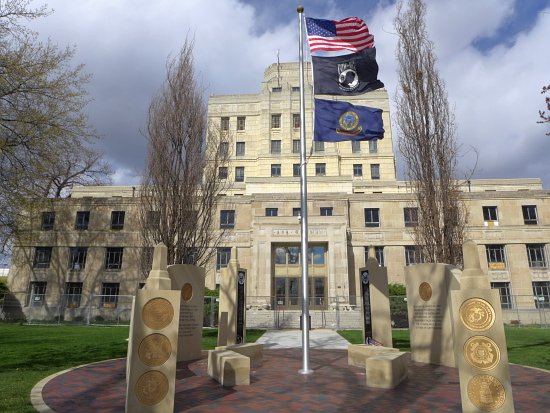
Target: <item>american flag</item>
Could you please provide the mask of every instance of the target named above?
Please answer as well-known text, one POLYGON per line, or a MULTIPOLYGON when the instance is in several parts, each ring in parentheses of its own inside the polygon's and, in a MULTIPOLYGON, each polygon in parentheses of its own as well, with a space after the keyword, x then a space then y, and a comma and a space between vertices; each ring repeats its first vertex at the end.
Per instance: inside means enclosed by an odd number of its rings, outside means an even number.
POLYGON ((374 38, 369 32, 368 28, 362 19, 355 17, 349 17, 339 21, 309 18, 306 18, 306 24, 311 54, 313 56, 322 56, 327 57, 344 55, 358 52, 364 49, 374 47, 374 38))

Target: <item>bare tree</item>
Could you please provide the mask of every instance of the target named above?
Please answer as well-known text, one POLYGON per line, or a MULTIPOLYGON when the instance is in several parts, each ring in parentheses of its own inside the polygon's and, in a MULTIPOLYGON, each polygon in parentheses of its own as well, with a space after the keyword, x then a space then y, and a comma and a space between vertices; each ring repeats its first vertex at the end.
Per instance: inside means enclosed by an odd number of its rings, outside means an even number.
MULTIPOLYGON (((542 124, 550 122, 550 96, 546 96, 545 99, 546 110, 539 110, 539 117, 543 120, 541 120, 536 123, 542 123, 542 124), (545 111, 548 110, 548 113, 545 111)), ((549 90, 550 92, 550 85, 547 85, 542 87, 541 94, 546 94, 549 90)), ((549 132, 545 134, 550 136, 550 132, 549 132)))
MULTIPOLYGON (((37 34, 26 29, 21 21, 39 18, 48 14, 45 8, 31 9, 29 0, 8 0, 0 2, 0 251, 8 245, 23 211, 28 210, 34 197, 44 196, 44 182, 52 178, 53 171, 63 167, 69 152, 73 152, 76 156, 84 154, 80 150, 86 144, 97 138, 97 134, 89 125, 84 109, 89 99, 84 87, 90 77, 84 74, 82 65, 73 65, 74 48, 61 49, 48 41, 44 43, 38 40, 37 34)), ((77 163, 87 163, 85 155, 77 163)))
POLYGON ((435 66, 436 59, 432 42, 428 36, 425 25, 426 6, 422 0, 410 0, 408 10, 403 10, 403 2, 399 6, 395 24, 399 39, 397 52, 399 80, 399 88, 396 104, 396 116, 399 133, 399 148, 406 162, 408 177, 411 181, 418 209, 418 223, 414 231, 414 238, 426 261, 458 264, 462 262, 461 246, 464 238, 466 209, 460 195, 459 183, 456 177, 458 147, 455 136, 454 113, 450 110, 444 83, 435 66))
POLYGON ((168 247, 168 260, 170 264, 189 263, 201 266, 210 260, 223 234, 214 224, 220 193, 226 189, 225 181, 219 179, 218 169, 228 163, 228 137, 207 122, 207 109, 193 64, 193 41, 186 40, 178 55, 168 60, 165 83, 150 104, 147 127, 148 143, 148 159, 141 192, 142 204, 141 222, 145 246, 152 246, 160 242, 168 247))

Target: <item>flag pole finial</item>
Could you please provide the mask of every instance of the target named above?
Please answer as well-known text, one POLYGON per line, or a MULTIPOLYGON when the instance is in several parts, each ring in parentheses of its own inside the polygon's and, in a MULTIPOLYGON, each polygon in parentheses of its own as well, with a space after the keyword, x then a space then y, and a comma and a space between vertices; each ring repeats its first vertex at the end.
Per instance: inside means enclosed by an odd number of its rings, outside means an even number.
POLYGON ((298 13, 303 13, 304 11, 304 7, 302 5, 298 5, 297 10, 298 13))

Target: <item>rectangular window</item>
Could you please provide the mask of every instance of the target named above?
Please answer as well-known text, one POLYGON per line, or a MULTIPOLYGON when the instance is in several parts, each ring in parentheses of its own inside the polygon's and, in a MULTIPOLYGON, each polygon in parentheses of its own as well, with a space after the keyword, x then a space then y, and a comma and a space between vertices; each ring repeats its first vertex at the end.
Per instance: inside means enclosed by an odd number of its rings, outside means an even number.
POLYGON ((231 248, 227 247, 219 247, 218 249, 217 247, 217 252, 216 269, 219 270, 223 268, 227 267, 231 257, 231 248))
POLYGON ((65 292, 66 308, 76 308, 80 307, 82 292, 83 283, 79 282, 66 282, 65 285, 65 292))
POLYGON ((76 215, 75 228, 77 230, 87 230, 88 228, 90 216, 90 211, 78 211, 76 215))
POLYGON ((406 265, 410 265, 424 263, 424 257, 422 252, 421 249, 416 246, 405 246, 405 259, 406 265))
POLYGON ((300 153, 300 147, 301 149, 300 140, 298 139, 296 139, 292 141, 292 153, 300 153))
POLYGON ((369 140, 369 153, 373 154, 378 152, 377 143, 377 139, 373 139, 375 140, 369 140))
POLYGON ((69 247, 69 256, 68 269, 77 271, 85 268, 87 254, 87 247, 69 247))
POLYGON ((220 213, 220 228, 225 229, 233 229, 235 225, 235 211, 233 210, 221 210, 220 213))
POLYGON ((221 120, 220 127, 222 131, 228 131, 229 129, 229 117, 221 117, 221 120))
POLYGON ((117 307, 119 292, 119 283, 102 283, 101 294, 100 306, 104 308, 115 308, 117 307))
POLYGON ((380 165, 378 164, 372 164, 370 165, 371 173, 371 179, 380 179, 380 165))
POLYGON ((532 283, 533 294, 534 296, 535 304, 537 308, 550 308, 550 281, 538 281, 532 283))
POLYGON ((295 129, 299 129, 301 124, 301 121, 300 114, 295 114, 297 113, 293 114, 293 128, 295 129))
POLYGON ((324 146, 324 142, 322 141, 314 141, 314 151, 317 152, 324 152, 325 148, 324 146))
POLYGON ((42 215, 41 229, 45 231, 52 230, 53 230, 54 226, 55 218, 55 212, 43 212, 42 215))
POLYGON ((282 91, 282 87, 278 86, 280 87, 274 87, 272 88, 272 92, 277 93, 283 92, 282 91))
POLYGON ((228 176, 228 168, 226 167, 219 167, 218 170, 218 178, 221 180, 226 180, 228 176))
POLYGON ((266 208, 265 211, 265 216, 272 216, 270 217, 278 216, 278 208, 266 208))
POLYGON ((495 206, 484 206, 483 208, 482 206, 484 221, 487 222, 497 222, 498 220, 498 214, 497 207, 495 206))
POLYGON ((356 177, 362 177, 363 175, 362 168, 362 164, 353 164, 353 176, 356 177))
POLYGON ((512 297, 510 287, 510 282, 491 282, 490 284, 492 289, 498 289, 501 303, 501 307, 507 309, 512 309, 512 297))
POLYGON ((325 176, 326 174, 326 164, 324 163, 316 163, 315 166, 315 172, 316 176, 325 176))
POLYGON ((292 92, 300 92, 300 87, 298 86, 292 86, 291 89, 292 92))
POLYGON ((281 164, 271 164, 271 176, 274 177, 280 177, 281 175, 281 164))
MULTIPOLYGON (((384 247, 382 246, 375 246, 375 256, 378 263, 381 267, 385 266, 384 253, 384 247)), ((364 247, 364 254, 365 266, 366 264, 368 259, 369 247, 364 247)))
POLYGON ((281 127, 281 114, 272 114, 271 117, 271 128, 274 129, 280 129, 281 127))
POLYGON ((494 270, 502 270, 506 268, 505 250, 504 245, 486 245, 486 252, 488 264, 488 268, 494 270))
POLYGON ((532 268, 547 268, 546 249, 544 244, 527 244, 526 247, 528 257, 529 267, 532 268))
POLYGON ((237 118, 237 131, 244 131, 245 129, 245 125, 246 117, 242 116, 238 117, 237 118))
POLYGON ((361 142, 359 141, 351 141, 352 154, 353 153, 360 153, 361 151, 361 142))
POLYGON ((522 208, 524 223, 526 225, 536 225, 538 224, 537 211, 537 207, 534 205, 523 205, 522 208))
POLYGON ((365 221, 365 226, 368 227, 380 227, 379 209, 377 208, 366 208, 364 209, 365 221))
POLYGON ((42 269, 49 268, 51 259, 52 251, 52 247, 35 247, 35 252, 33 264, 33 268, 42 269))
POLYGON ((320 210, 320 216, 332 216, 333 214, 333 207, 321 207, 320 210))
POLYGON ((324 265, 325 263, 325 247, 323 246, 315 246, 308 248, 308 264, 319 265, 324 265))
POLYGON ((235 167, 235 181, 238 182, 244 182, 245 175, 244 172, 244 167, 235 167))
POLYGON ((112 211, 111 216, 111 229, 114 230, 122 230, 124 226, 125 215, 125 211, 112 211))
POLYGON ((293 176, 295 177, 299 177, 300 175, 300 164, 293 164, 293 176))
POLYGON ((120 270, 122 267, 123 251, 123 247, 106 247, 105 264, 105 270, 120 270))
POLYGON ((245 156, 245 142, 236 142, 236 156, 245 156))
POLYGON ((292 212, 293 216, 301 216, 301 208, 293 208, 292 212))
POLYGON ((218 150, 218 154, 220 158, 224 158, 228 156, 229 150, 229 143, 227 142, 220 142, 220 144, 218 150))
POLYGON ((29 290, 27 295, 27 299, 26 306, 41 306, 44 304, 47 285, 47 282, 41 282, 33 281, 35 282, 30 282, 29 286, 29 290))
POLYGON ((414 207, 410 208, 404 208, 404 219, 405 227, 413 227, 418 225, 418 209, 417 207, 414 207))
POLYGON ((271 154, 280 154, 281 152, 281 141, 279 140, 271 140, 271 154))

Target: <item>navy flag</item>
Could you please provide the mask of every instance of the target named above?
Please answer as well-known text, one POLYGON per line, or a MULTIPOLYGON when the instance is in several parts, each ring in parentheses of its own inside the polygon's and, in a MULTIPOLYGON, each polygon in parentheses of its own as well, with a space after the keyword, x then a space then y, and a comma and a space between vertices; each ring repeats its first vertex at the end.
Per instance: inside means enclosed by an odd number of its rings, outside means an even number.
POLYGON ((340 95, 358 95, 384 87, 383 83, 377 79, 378 73, 378 66, 376 60, 376 49, 372 47, 363 50, 359 52, 336 57, 320 57, 312 56, 314 88, 315 94, 340 95))
POLYGON ((382 109, 353 105, 347 102, 318 99, 315 99, 314 141, 335 142, 353 140, 365 140, 382 139, 384 134, 382 115, 382 109))

